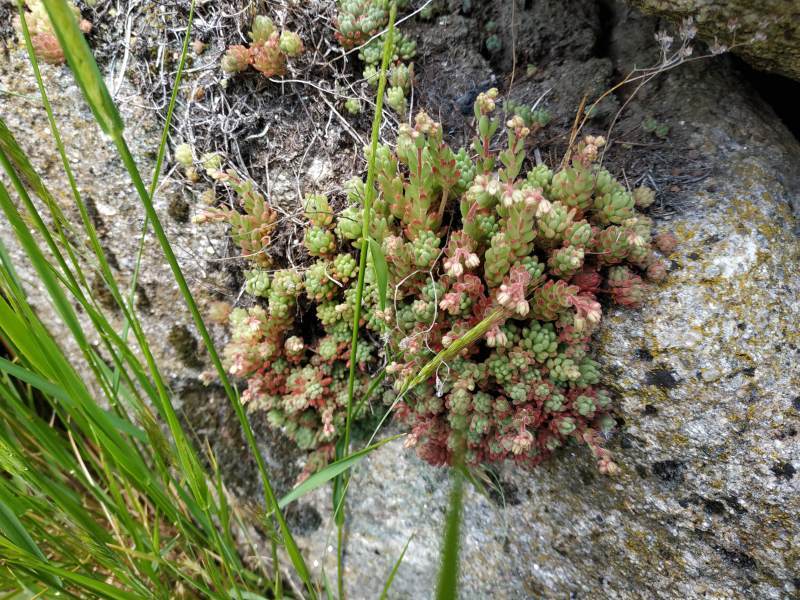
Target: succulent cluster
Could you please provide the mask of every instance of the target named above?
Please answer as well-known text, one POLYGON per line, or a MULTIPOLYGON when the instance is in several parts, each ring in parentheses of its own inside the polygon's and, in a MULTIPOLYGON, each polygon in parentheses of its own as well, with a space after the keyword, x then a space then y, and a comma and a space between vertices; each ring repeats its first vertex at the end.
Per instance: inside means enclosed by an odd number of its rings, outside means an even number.
MULTIPOLYGON (((311 451, 306 470, 306 475, 329 460, 346 418, 351 334, 358 268, 348 241, 357 236, 346 213, 335 218, 325 195, 310 195, 306 201, 305 214, 307 222, 304 244, 309 254, 317 259, 302 272, 292 269, 267 271, 259 255, 249 255, 254 268, 246 272, 245 292, 261 300, 259 305, 227 311, 224 306, 213 306, 216 320, 228 319, 231 329, 231 341, 224 350, 225 366, 233 376, 248 380, 243 397, 250 411, 263 411, 272 426, 279 428, 303 450, 311 451)), ((367 332, 358 347, 355 397, 359 399, 367 388, 380 348, 376 341, 383 324, 374 308, 377 292, 371 267, 367 273, 364 304, 370 306, 363 323, 367 332)), ((230 221, 235 228, 250 216, 216 210, 215 214, 230 221)), ((364 415, 367 403, 359 403, 353 413, 355 419, 364 415)), ((257 196, 247 184, 237 183, 251 196, 257 196)), ((354 188, 351 197, 354 202, 358 191, 354 188)))
MULTIPOLYGON (((62 64, 67 60, 55 34, 44 6, 40 0, 25 0, 26 11, 25 18, 31 38, 31 42, 38 59, 50 64, 62 64)), ((80 10, 73 2, 67 2, 79 23, 80 28, 83 33, 89 33, 93 25, 87 20, 81 18, 80 10)), ((23 37, 23 30, 19 16, 14 16, 13 25, 20 39, 23 37)))
POLYGON ((526 105, 508 98, 504 106, 507 118, 516 115, 522 118, 525 124, 532 132, 537 129, 542 128, 548 125, 551 119, 551 114, 545 109, 526 105))
POLYGON ((654 135, 662 140, 667 138, 670 131, 670 127, 668 124, 657 121, 654 117, 648 115, 642 122, 642 129, 646 132, 654 135))
POLYGON ((487 35, 485 42, 486 50, 491 54, 496 54, 502 51, 503 45, 502 38, 499 33, 499 29, 497 23, 491 20, 485 23, 484 28, 487 35))
MULTIPOLYGON (((233 171, 223 172, 217 168, 218 155, 212 155, 216 160, 206 158, 206 170, 214 179, 230 187, 237 195, 242 212, 233 208, 208 208, 193 219, 197 223, 220 222, 230 223, 232 238, 240 248, 243 256, 261 267, 270 267, 272 260, 267 252, 271 239, 271 235, 276 225, 277 215, 263 196, 255 188, 251 181, 240 179, 233 171), (209 167, 208 162, 214 162, 209 167)), ((176 150, 184 150, 183 144, 176 150)))
POLYGON ((396 298, 391 340, 392 361, 387 367, 401 387, 440 351, 453 345, 474 326, 491 315, 499 315, 480 343, 465 346, 428 381, 409 391, 400 401, 396 414, 411 427, 410 443, 432 464, 450 464, 457 448, 463 447, 468 465, 507 459, 536 464, 571 437, 584 441, 595 455, 603 472, 615 469, 608 452, 600 445, 601 435, 615 424, 607 412, 609 396, 596 387, 599 381, 598 365, 589 354, 589 342, 601 319, 600 293, 625 306, 638 306, 645 291, 643 275, 656 280, 665 276, 664 266, 650 248, 651 221, 635 212, 636 198, 652 202, 652 194, 642 189, 631 193, 595 162, 604 139, 588 136, 573 149, 570 165, 555 173, 542 164, 523 174, 524 140, 531 132, 523 116, 515 115, 506 121, 507 147, 495 154, 491 142, 501 123, 494 117, 496 89, 480 95, 474 108, 478 134, 470 155, 465 149, 455 153, 442 142, 441 127, 422 112, 412 127, 403 127, 394 152, 382 146, 377 156, 379 197, 374 238, 382 240, 396 298), (450 199, 459 199, 460 226, 447 225, 446 208, 450 199))
MULTIPOLYGON (((362 308, 363 322, 358 354, 359 389, 363 389, 381 354, 400 397, 387 390, 386 399, 396 404, 396 416, 410 427, 409 443, 431 464, 450 464, 461 450, 468 465, 506 459, 535 465, 572 437, 587 444, 604 473, 616 468, 601 438, 615 423, 607 411, 611 398, 599 387, 599 370, 589 351, 589 342, 602 317, 600 294, 623 306, 639 306, 645 294, 645 279, 658 280, 665 276, 664 264, 651 249, 651 222, 635 209, 653 202, 653 193, 644 187, 630 192, 596 162, 603 138, 588 136, 572 149, 570 164, 555 173, 543 164, 523 173, 525 139, 531 133, 523 116, 513 115, 506 122, 506 146, 497 152, 492 143, 501 124, 495 113, 496 89, 479 95, 474 108, 477 134, 471 148, 454 151, 443 142, 441 126, 422 112, 412 126, 402 125, 395 149, 380 144, 376 156, 376 196, 368 230, 387 260, 389 304, 382 309, 374 273, 368 268, 362 308), (428 380, 407 390, 407 384, 444 349, 448 357, 428 380), (482 322, 486 333, 475 343, 466 343, 468 332, 482 322)), ((307 197, 305 247, 315 260, 304 272, 288 269, 269 275, 258 268, 247 275, 247 290, 267 303, 230 313, 234 339, 225 351, 230 373, 248 379, 247 402, 266 411, 270 422, 283 428, 302 447, 328 453, 344 418, 350 328, 354 309, 357 266, 351 247, 361 237, 364 183, 355 179, 347 185, 349 205, 335 216, 324 195, 307 197)), ((658 246, 669 249, 670 238, 658 246)))
POLYGON ((254 18, 249 35, 251 42, 248 46, 240 45, 235 45, 228 47, 221 61, 221 69, 227 73, 239 73, 251 67, 268 77, 283 76, 286 72, 287 59, 299 56, 305 50, 300 36, 295 32, 287 30, 279 32, 271 18, 263 15, 258 15, 254 18))
MULTIPOLYGON (((371 39, 387 25, 389 14, 389 0, 339 0, 336 37, 345 49, 349 49, 362 46, 359 51, 359 57, 364 64, 363 77, 373 88, 377 87, 383 51, 384 35, 371 39)), ((388 88, 386 94, 386 103, 404 119, 408 109, 406 97, 411 88, 414 75, 412 60, 416 54, 416 41, 396 30, 394 37, 390 66, 388 74, 388 88)), ((402 8, 407 2, 398 2, 398 8, 402 8)))

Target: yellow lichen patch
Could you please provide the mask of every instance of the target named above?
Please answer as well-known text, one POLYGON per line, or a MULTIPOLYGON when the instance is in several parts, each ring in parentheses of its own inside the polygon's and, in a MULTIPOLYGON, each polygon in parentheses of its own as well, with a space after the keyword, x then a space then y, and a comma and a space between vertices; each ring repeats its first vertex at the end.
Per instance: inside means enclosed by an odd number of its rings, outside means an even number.
POLYGON ((674 228, 675 234, 680 240, 686 241, 690 241, 696 236, 696 232, 688 222, 682 221, 675 224, 674 228))
POLYGON ((680 446, 684 446, 689 444, 689 438, 684 435, 678 433, 672 434, 671 440, 675 445, 680 446))

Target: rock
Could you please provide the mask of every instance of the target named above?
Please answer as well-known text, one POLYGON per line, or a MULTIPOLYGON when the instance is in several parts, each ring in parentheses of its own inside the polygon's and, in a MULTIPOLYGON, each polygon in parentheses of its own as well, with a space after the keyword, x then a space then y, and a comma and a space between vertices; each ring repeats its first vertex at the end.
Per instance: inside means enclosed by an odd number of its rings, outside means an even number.
POLYGON ((647 13, 666 17, 677 24, 683 19, 691 17, 697 26, 700 38, 710 44, 717 42, 736 48, 733 50, 757 68, 774 72, 800 81, 800 9, 796 3, 782 0, 769 0, 757 3, 750 0, 740 0, 721 2, 710 0, 629 0, 630 4, 647 13))
MULTIPOLYGON (((670 257, 669 277, 652 291, 642 311, 612 310, 606 315, 597 348, 606 376, 606 385, 616 393, 619 429, 609 444, 622 470, 615 479, 599 475, 587 450, 575 446, 532 472, 508 465, 497 470, 498 492, 486 497, 470 489, 466 496, 460 589, 464 598, 733 598, 786 598, 800 593, 800 520, 800 478, 795 473, 800 464, 800 341, 797 324, 800 314, 800 251, 791 204, 798 195, 797 167, 800 145, 724 61, 709 65, 684 65, 653 85, 627 109, 630 115, 619 129, 627 132, 645 110, 668 116, 673 131, 658 153, 664 158, 680 153, 693 157, 687 166, 673 168, 661 182, 657 202, 650 210, 658 231, 672 231, 680 242, 670 257)), ((347 578, 351 598, 376 598, 405 542, 413 536, 392 588, 394 597, 430 597, 435 585, 448 486, 447 472, 424 464, 397 440, 374 453, 355 470, 348 507, 347 578)), ((335 571, 335 533, 329 518, 329 491, 318 491, 313 499, 323 517, 323 529, 303 539, 312 560, 330 575, 335 571)), ((623 62, 632 56, 617 30, 609 53, 623 62)))
MULTIPOLYGON (((67 67, 42 64, 42 74, 78 185, 110 265, 126 295, 129 287, 144 217, 143 207, 113 146, 96 125, 67 67)), ((207 355, 197 352, 197 333, 152 230, 147 239, 135 302, 145 331, 162 372, 167 379, 186 375, 187 356, 191 374, 208 367, 207 355), (174 328, 184 336, 169 335, 174 328), (186 343, 173 345, 168 340, 186 343)), ((3 119, 29 156, 71 222, 80 228, 80 217, 69 188, 50 131, 33 74, 24 51, 15 50, 0 62, 0 90, 15 95, 4 101, 3 119)), ((231 274, 220 268, 222 261, 195 260, 197 256, 221 258, 226 255, 228 245, 223 226, 216 226, 217 235, 208 235, 209 228, 178 221, 168 216, 170 198, 181 194, 177 180, 163 177, 154 203, 180 263, 202 309, 214 296, 216 290, 228 290, 231 274)), ((149 182, 162 128, 145 101, 126 82, 120 91, 120 107, 126 126, 126 136, 145 180, 149 182)), ((84 368, 84 362, 68 331, 60 322, 26 257, 18 247, 11 227, 3 220, 0 224, 0 236, 9 246, 23 281, 28 284, 29 300, 70 354, 79 368, 84 368)), ((110 291, 90 266, 84 266, 94 294, 105 308, 115 308, 110 291)), ((85 315, 80 314, 91 343, 98 344, 99 340, 85 315)), ((108 314, 121 332, 123 326, 120 311, 111 310, 108 314)), ((194 202, 186 207, 187 213, 197 210, 194 202)))

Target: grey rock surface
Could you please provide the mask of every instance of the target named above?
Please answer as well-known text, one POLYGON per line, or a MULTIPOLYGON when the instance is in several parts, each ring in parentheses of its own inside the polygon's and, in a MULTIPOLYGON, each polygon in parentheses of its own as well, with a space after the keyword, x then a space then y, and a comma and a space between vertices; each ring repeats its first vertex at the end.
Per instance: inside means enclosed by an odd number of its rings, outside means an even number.
POLYGON ((630 4, 647 13, 666 17, 676 24, 687 18, 693 18, 698 28, 701 39, 711 44, 717 41, 728 46, 736 46, 735 51, 755 67, 800 80, 800 7, 795 1, 771 0, 756 2, 749 0, 730 0, 723 2, 712 0, 629 0, 630 4))
MULTIPOLYGON (((42 64, 42 75, 78 184, 108 260, 123 291, 129 289, 144 217, 143 207, 113 146, 96 125, 67 67, 42 64)), ((186 356, 192 356, 190 372, 197 372, 207 360, 194 344, 196 334, 174 279, 151 229, 146 242, 136 299, 136 305, 148 338, 155 341, 153 349, 165 376, 170 378, 186 373, 186 356), (172 342, 181 337, 193 352, 186 354, 172 342), (189 335, 176 336, 179 330, 189 335)), ((24 51, 15 50, 0 60, 0 88, 4 93, 2 117, 25 151, 71 222, 80 230, 80 218, 53 141, 33 74, 24 51)), ((172 217, 170 205, 177 201, 186 203, 186 210, 192 213, 194 201, 167 176, 163 176, 154 203, 185 274, 202 306, 213 297, 215 289, 225 289, 227 275, 212 259, 222 254, 227 243, 220 227, 216 227, 217 236, 208 236, 209 230, 172 217)), ((126 83, 120 90, 118 101, 126 127, 125 134, 146 182, 150 179, 161 132, 156 113, 148 109, 136 90, 126 83)), ((20 249, 16 246, 12 229, 4 220, 0 225, 0 236, 12 249, 15 262, 28 286, 30 302, 63 342, 69 344, 72 338, 60 324, 37 278, 20 249)), ((102 305, 114 302, 94 269, 92 257, 83 264, 94 293, 102 305)), ((111 311, 110 315, 123 329, 120 314, 111 311)), ((87 318, 84 328, 93 331, 87 318)), ((97 336, 92 336, 90 342, 98 343, 97 336)), ((86 256, 91 255, 87 241, 86 256)), ((77 348, 69 347, 78 356, 77 348)))

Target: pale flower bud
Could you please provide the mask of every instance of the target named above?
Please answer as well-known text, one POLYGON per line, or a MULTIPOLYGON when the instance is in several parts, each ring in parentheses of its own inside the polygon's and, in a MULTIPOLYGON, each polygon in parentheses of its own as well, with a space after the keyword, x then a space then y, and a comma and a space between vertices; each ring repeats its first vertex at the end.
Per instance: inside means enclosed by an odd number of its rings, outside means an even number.
POLYGON ((467 268, 477 268, 480 264, 480 259, 475 253, 471 253, 466 256, 464 263, 467 268))
POLYGON ((536 217, 540 217, 547 214, 551 211, 552 207, 551 203, 547 199, 542 198, 536 211, 536 217))
POLYGON ((297 354, 301 352, 304 348, 304 344, 303 339, 297 336, 293 336, 288 338, 285 342, 285 348, 287 353, 292 354, 297 354))

